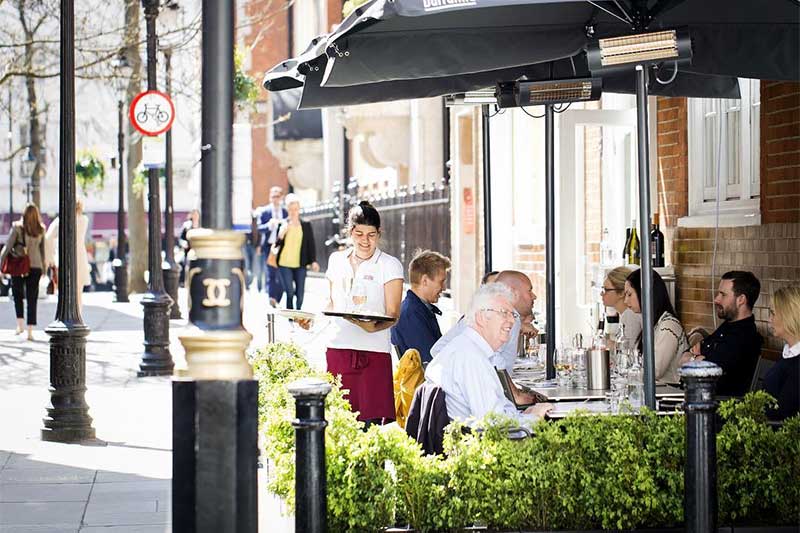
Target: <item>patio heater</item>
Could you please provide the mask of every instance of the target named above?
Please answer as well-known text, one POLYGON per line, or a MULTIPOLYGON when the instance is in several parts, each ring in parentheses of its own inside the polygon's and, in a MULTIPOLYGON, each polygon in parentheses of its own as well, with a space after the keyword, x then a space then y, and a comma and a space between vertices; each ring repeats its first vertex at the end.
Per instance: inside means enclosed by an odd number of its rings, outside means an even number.
POLYGON ((682 28, 662 31, 598 39, 592 42, 587 49, 587 60, 591 73, 634 67, 636 82, 638 159, 640 240, 641 244, 642 296, 641 304, 643 327, 642 337, 644 372, 645 403, 648 408, 655 409, 655 365, 652 296, 653 280, 651 258, 649 224, 651 216, 650 203, 649 142, 648 135, 649 125, 647 101, 648 69, 651 65, 671 61, 675 63, 676 70, 679 63, 690 62, 692 55, 691 40, 687 31, 682 28))

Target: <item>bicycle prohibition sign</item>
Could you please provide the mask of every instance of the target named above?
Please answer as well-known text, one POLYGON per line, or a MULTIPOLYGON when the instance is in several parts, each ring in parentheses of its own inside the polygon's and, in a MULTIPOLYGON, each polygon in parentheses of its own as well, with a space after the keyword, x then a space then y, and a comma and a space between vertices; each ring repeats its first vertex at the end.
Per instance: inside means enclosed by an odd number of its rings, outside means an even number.
POLYGON ((169 96, 158 91, 147 91, 141 93, 135 97, 130 106, 129 115, 131 121, 134 127, 142 134, 148 136, 157 136, 169 130, 173 124, 175 112, 173 104, 169 96))

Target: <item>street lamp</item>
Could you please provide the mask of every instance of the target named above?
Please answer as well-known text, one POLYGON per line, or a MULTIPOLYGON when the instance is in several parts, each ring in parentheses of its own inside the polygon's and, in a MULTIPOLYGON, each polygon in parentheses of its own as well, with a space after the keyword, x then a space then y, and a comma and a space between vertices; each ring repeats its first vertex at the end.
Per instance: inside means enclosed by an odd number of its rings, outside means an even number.
MULTIPOLYGON (((164 289, 161 255, 161 220, 159 192, 159 170, 151 167, 148 171, 148 268, 149 272, 148 291, 141 300, 144 310, 144 350, 138 376, 172 375, 174 364, 169 349, 169 309, 173 302, 164 289)), ((147 48, 147 90, 157 90, 156 75, 156 33, 155 29, 159 8, 159 0, 142 0, 146 22, 147 48)))
POLYGON ((132 69, 125 55, 121 54, 111 62, 114 73, 114 84, 118 99, 117 105, 118 111, 118 152, 117 156, 118 162, 118 198, 117 221, 117 246, 116 257, 112 263, 114 270, 114 283, 117 302, 128 302, 128 276, 126 256, 125 212, 124 199, 124 139, 123 127, 124 105, 124 94, 132 69))
MULTIPOLYGON (((174 257, 175 237, 174 223, 172 155, 172 129, 166 132, 165 183, 165 220, 166 256, 163 265, 163 272, 165 288, 173 302, 170 312, 170 319, 182 319, 182 317, 178 303, 179 269, 174 257)), ((171 49, 164 49, 166 78, 166 93, 171 96, 171 49)))
POLYGON ((21 169, 23 176, 26 176, 28 180, 26 184, 26 198, 28 203, 30 203, 32 198, 32 194, 33 174, 36 168, 36 159, 31 149, 29 149, 25 158, 21 163, 21 169))

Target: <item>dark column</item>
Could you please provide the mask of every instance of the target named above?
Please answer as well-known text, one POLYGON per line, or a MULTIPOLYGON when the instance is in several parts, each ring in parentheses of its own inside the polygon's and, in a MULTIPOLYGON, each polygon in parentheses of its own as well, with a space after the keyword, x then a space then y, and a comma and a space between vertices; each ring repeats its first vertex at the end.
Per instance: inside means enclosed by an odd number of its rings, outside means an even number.
POLYGON ((723 370, 715 364, 705 361, 698 361, 685 364, 679 371, 685 388, 686 450, 686 460, 684 486, 684 510, 685 530, 689 533, 705 533, 717 530, 717 468, 715 415, 718 405, 714 397, 715 384, 723 370))
POLYGON ((646 67, 636 65, 637 127, 640 231, 641 267, 641 274, 642 299, 641 304, 643 329, 642 336, 645 405, 649 408, 655 410, 655 365, 653 317, 653 298, 652 293, 653 281, 650 242, 650 200, 649 141, 647 72, 646 67))
MULTIPOLYGON (((144 310, 144 352, 138 373, 140 377, 172 374, 174 364, 169 351, 169 310, 173 301, 164 290, 161 255, 161 222, 158 169, 153 168, 148 170, 148 229, 149 233, 148 252, 148 264, 149 278, 148 291, 141 300, 144 310)), ((142 0, 145 13, 147 37, 147 90, 156 90, 156 40, 155 27, 159 4, 159 0, 142 0)))
POLYGON ((295 530, 310 533, 323 533, 327 531, 326 515, 327 507, 325 450, 324 430, 327 425, 324 415, 324 401, 331 388, 327 382, 312 378, 307 378, 291 383, 288 387, 289 392, 293 395, 296 401, 296 418, 294 422, 296 445, 295 498, 295 530))
POLYGON ((59 250, 60 280, 55 321, 45 330, 50 336, 50 384, 51 404, 48 408, 41 434, 41 440, 70 443, 93 439, 95 432, 85 399, 86 383, 86 359, 85 346, 89 328, 82 322, 77 301, 76 253, 75 174, 75 114, 74 89, 74 0, 63 0, 60 4, 61 33, 60 78, 59 215, 59 250))
POLYGON ((202 147, 202 228, 191 230, 188 236, 195 256, 190 265, 185 284, 189 292, 189 320, 194 328, 179 338, 186 351, 188 380, 174 381, 173 460, 173 531, 256 533, 257 529, 257 385, 244 353, 252 338, 242 326, 242 300, 246 286, 242 247, 245 235, 231 230, 231 150, 233 103, 233 47, 234 3, 204 0, 202 16, 202 147))
POLYGON ((123 117, 124 101, 118 100, 118 187, 117 234, 117 246, 116 257, 113 263, 115 279, 116 302, 128 302, 128 277, 126 253, 125 214, 126 214, 124 202, 124 146, 123 117))
MULTIPOLYGON (((172 146, 172 129, 166 131, 165 186, 165 238, 166 256, 163 265, 163 274, 165 289, 172 301, 169 318, 174 319, 182 318, 178 302, 179 268, 174 258, 175 237, 173 199, 172 146)), ((166 93, 171 97, 171 50, 165 50, 166 93)))
POLYGON ((9 115, 8 138, 8 148, 9 158, 8 162, 9 196, 9 229, 13 219, 14 214, 13 203, 13 158, 9 155, 13 153, 13 144, 12 140, 13 134, 13 124, 12 101, 11 83, 9 83, 8 92, 8 109, 9 115))
POLYGON ((492 228, 491 205, 491 169, 490 148, 491 148, 489 116, 489 105, 482 105, 482 148, 483 170, 483 191, 484 223, 484 274, 492 271, 492 228))
POLYGON ((546 379, 552 379, 556 378, 554 362, 554 357, 556 345, 555 323, 556 315, 556 305, 555 298, 556 294, 555 279, 555 183, 554 178, 555 174, 554 167, 554 112, 553 105, 545 105, 545 155, 546 177, 545 183, 546 211, 546 323, 546 379))
POLYGON ((450 110, 446 103, 445 97, 442 97, 442 150, 443 156, 442 177, 447 184, 450 180, 450 160, 451 156, 450 149, 450 131, 451 127, 450 118, 450 110))

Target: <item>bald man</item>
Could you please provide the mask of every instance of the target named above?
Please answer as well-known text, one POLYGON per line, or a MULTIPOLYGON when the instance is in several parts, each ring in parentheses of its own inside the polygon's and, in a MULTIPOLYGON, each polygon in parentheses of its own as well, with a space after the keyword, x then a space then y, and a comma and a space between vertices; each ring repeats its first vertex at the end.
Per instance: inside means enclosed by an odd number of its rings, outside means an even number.
MULTIPOLYGON (((512 291, 514 298, 513 306, 519 316, 515 318, 515 322, 508 341, 495 351, 490 360, 498 371, 510 373, 516 360, 518 343, 520 333, 527 334, 534 334, 538 332, 532 327, 533 313, 533 304, 536 298, 529 277, 522 272, 510 270, 506 270, 499 273, 494 281, 505 285, 512 291)), ((435 343, 431 350, 431 354, 433 358, 453 339, 461 334, 467 326, 465 320, 461 320, 435 343)), ((516 403, 521 405, 531 403, 535 400, 534 396, 515 387, 512 391, 516 403)))

